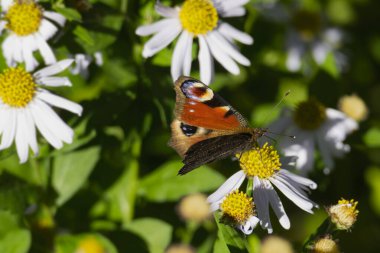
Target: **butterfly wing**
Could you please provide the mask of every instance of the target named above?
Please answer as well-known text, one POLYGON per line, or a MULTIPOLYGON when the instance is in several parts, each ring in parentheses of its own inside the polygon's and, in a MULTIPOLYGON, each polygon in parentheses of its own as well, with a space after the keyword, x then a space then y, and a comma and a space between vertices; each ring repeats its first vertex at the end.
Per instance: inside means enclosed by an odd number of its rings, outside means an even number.
POLYGON ((248 124, 244 117, 239 113, 222 98, 206 85, 195 79, 188 77, 180 77, 175 83, 176 98, 175 113, 175 120, 171 123, 172 137, 169 143, 179 154, 183 158, 187 150, 196 143, 211 138, 223 135, 229 135, 241 132, 247 132, 249 128, 248 124))
POLYGON ((200 166, 214 161, 219 160, 243 151, 246 150, 252 146, 252 135, 249 133, 240 133, 236 134, 219 136, 207 139, 196 143, 189 148, 186 153, 183 161, 184 165, 177 174, 183 175, 200 166))
POLYGON ((200 127, 207 129, 215 130, 234 131, 238 128, 246 128, 250 126, 241 114, 236 111, 233 107, 206 85, 199 81, 190 77, 180 77, 175 83, 176 98, 175 117, 182 122, 188 125, 200 127))

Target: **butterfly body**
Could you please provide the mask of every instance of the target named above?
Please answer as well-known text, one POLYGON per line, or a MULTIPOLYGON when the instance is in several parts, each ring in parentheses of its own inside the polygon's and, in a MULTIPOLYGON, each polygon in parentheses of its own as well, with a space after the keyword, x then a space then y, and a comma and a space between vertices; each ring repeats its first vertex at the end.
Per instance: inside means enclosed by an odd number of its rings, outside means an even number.
POLYGON ((249 127, 248 123, 243 116, 239 113, 221 97, 215 93, 206 85, 197 80, 190 77, 180 77, 175 83, 176 99, 175 114, 175 118, 171 125, 172 135, 169 145, 174 148, 183 159, 184 165, 178 173, 182 175, 202 165, 234 155, 250 149, 256 144, 256 140, 265 133, 265 129, 253 128, 249 127))

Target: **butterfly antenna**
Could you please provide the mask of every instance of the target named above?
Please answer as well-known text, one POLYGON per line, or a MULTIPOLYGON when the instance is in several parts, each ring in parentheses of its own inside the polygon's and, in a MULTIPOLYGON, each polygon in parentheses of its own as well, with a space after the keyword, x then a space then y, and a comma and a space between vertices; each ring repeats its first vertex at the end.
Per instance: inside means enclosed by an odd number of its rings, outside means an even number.
MULTIPOLYGON (((293 139, 296 139, 296 136, 294 135, 289 135, 278 133, 273 132, 269 131, 265 131, 268 133, 275 135, 286 137, 293 139)), ((267 135, 263 135, 266 137, 270 139, 274 140, 274 139, 267 135)))
POLYGON ((265 122, 266 122, 269 116, 269 115, 273 114, 275 109, 278 108, 285 99, 291 92, 290 90, 286 91, 285 93, 277 104, 274 106, 272 108, 265 118, 264 121, 265 122))

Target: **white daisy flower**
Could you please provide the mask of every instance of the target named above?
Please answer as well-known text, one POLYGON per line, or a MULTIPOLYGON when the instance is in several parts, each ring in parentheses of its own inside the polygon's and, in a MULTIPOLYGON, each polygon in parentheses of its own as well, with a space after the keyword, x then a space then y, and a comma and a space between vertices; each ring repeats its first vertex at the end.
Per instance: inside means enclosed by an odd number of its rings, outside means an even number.
POLYGON ((212 210, 216 210, 224 200, 225 196, 238 189, 246 178, 253 181, 252 185, 253 197, 256 207, 258 218, 262 227, 268 230, 268 234, 273 232, 269 214, 269 205, 272 207, 283 228, 290 229, 290 222, 279 197, 273 185, 292 201, 299 207, 306 212, 313 213, 312 208, 317 206, 315 203, 308 199, 307 194, 308 189, 317 189, 317 184, 306 178, 294 174, 284 169, 289 166, 295 157, 287 157, 281 160, 279 156, 274 148, 266 143, 260 148, 256 148, 242 154, 240 158, 240 165, 242 169, 233 175, 218 189, 212 194, 208 198, 212 210))
POLYGON ((279 141, 280 150, 287 156, 298 156, 296 163, 296 168, 305 174, 313 168, 314 164, 314 156, 315 146, 317 146, 325 166, 324 172, 328 174, 334 166, 334 157, 341 157, 350 150, 350 146, 343 143, 347 135, 358 128, 358 123, 341 112, 331 108, 326 108, 320 103, 314 99, 310 99, 307 101, 301 102, 294 111, 288 109, 284 109, 279 119, 272 123, 269 128, 272 132, 283 133, 286 135, 291 135, 296 137, 295 139, 287 138, 281 138, 279 141))
POLYGON ((41 134, 54 148, 58 149, 63 146, 63 142, 67 143, 71 143, 73 139, 73 130, 64 122, 58 116, 51 107, 52 106, 67 110, 78 115, 82 114, 82 108, 80 105, 53 94, 43 88, 44 87, 72 86, 70 80, 66 77, 56 77, 54 75, 69 67, 73 60, 63 60, 42 69, 32 74, 20 67, 13 67, 5 69, 0 75, 0 133, 1 139, 0 146, 0 150, 9 148, 15 140, 15 144, 21 164, 28 160, 29 146, 34 153, 38 155, 38 148, 36 136, 36 127, 41 134))
POLYGON ((216 204, 212 204, 210 211, 214 212, 218 210, 222 212, 221 220, 220 221, 229 225, 236 227, 242 231, 245 235, 251 234, 253 230, 259 222, 255 212, 255 206, 253 200, 246 194, 240 191, 236 190, 227 194, 216 204))
POLYGON ((2 9, 0 25, 0 34, 5 30, 7 31, 7 35, 2 45, 3 53, 8 65, 14 67, 17 63, 21 63, 25 62, 26 70, 31 71, 35 69, 38 65, 37 60, 33 57, 33 52, 39 50, 46 64, 52 64, 56 62, 56 59, 54 54, 47 42, 58 30, 56 26, 63 26, 66 20, 62 15, 55 12, 45 10, 33 0, 24 0, 20 1, 10 0, 2 0, 1 5, 2 9))
POLYGON ((102 54, 101 52, 97 52, 92 56, 93 55, 83 54, 75 54, 74 56, 75 66, 70 69, 71 73, 75 75, 80 74, 83 78, 87 79, 89 75, 89 71, 88 69, 90 64, 94 61, 97 66, 102 66, 103 64, 103 59, 102 54))
POLYGON ((161 5, 158 0, 156 4, 156 10, 164 19, 150 25, 140 26, 135 33, 141 36, 154 35, 145 45, 143 51, 143 57, 149 57, 166 47, 179 35, 179 37, 172 56, 171 74, 174 81, 181 75, 190 75, 192 58, 192 46, 194 38, 198 38, 199 44, 199 51, 198 55, 200 68, 200 78, 204 83, 209 84, 213 78, 214 72, 213 57, 227 70, 231 73, 237 75, 240 71, 237 63, 247 66, 250 66, 250 61, 238 51, 234 41, 238 41, 244 44, 252 44, 253 40, 251 36, 238 30, 220 19, 226 17, 236 17, 245 15, 245 10, 242 6, 248 2, 248 0, 186 0, 182 6, 172 8, 161 5))
POLYGON ((279 3, 261 4, 256 6, 262 10, 262 14, 272 20, 278 22, 287 26, 286 43, 287 56, 286 61, 286 65, 287 69, 294 72, 299 71, 302 67, 303 62, 307 59, 306 56, 310 55, 317 65, 322 65, 325 61, 328 55, 332 53, 336 61, 338 69, 341 70, 346 66, 347 62, 346 56, 341 52, 339 51, 344 39, 343 31, 335 27, 329 27, 324 16, 321 13, 309 11, 301 8, 298 4, 293 4, 288 7, 283 4, 278 2, 279 3))

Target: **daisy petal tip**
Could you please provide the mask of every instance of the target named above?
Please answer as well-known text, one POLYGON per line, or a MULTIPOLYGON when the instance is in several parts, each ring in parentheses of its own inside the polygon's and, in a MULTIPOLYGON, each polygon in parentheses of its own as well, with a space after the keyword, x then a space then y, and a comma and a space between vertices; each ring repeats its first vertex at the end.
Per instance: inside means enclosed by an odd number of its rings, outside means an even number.
POLYGON ((290 226, 290 221, 288 217, 285 215, 279 219, 279 221, 281 225, 284 229, 289 230, 291 225, 290 226))

